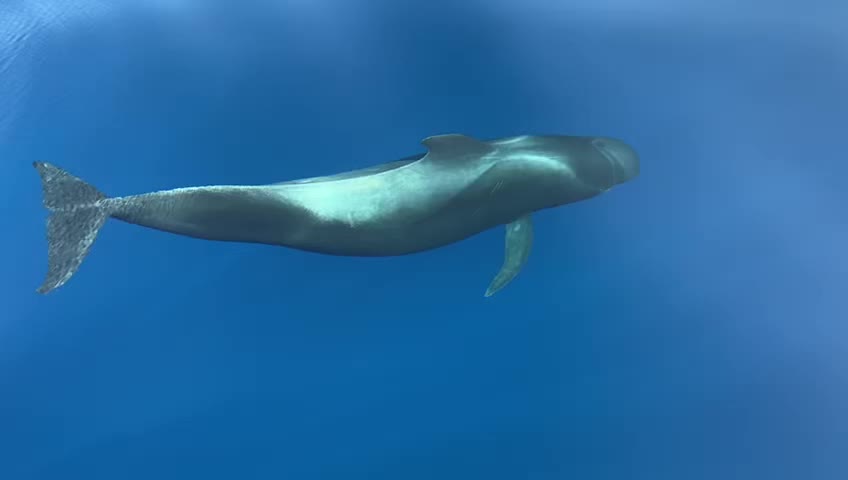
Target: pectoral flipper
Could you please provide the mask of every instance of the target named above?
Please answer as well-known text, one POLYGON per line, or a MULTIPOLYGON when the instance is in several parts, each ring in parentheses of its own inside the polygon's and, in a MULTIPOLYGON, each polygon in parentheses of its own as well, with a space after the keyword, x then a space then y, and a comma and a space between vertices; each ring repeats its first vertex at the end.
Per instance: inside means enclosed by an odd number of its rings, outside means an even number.
POLYGON ((503 265, 500 270, 494 278, 486 291, 485 296, 490 297, 511 282, 518 274, 528 259, 532 247, 533 237, 533 227, 531 214, 527 214, 506 225, 505 246, 505 253, 503 265))

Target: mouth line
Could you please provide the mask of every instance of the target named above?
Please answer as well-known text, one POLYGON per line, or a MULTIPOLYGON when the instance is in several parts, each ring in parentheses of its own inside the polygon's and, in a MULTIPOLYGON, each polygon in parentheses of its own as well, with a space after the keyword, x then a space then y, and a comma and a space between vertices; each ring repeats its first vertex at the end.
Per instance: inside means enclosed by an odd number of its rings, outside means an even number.
MULTIPOLYGON (((614 156, 601 147, 594 146, 600 152, 609 163, 611 169, 612 175, 613 186, 619 184, 619 179, 616 172, 618 165, 618 163, 614 156)), ((605 190, 605 191, 610 189, 612 186, 605 190)))

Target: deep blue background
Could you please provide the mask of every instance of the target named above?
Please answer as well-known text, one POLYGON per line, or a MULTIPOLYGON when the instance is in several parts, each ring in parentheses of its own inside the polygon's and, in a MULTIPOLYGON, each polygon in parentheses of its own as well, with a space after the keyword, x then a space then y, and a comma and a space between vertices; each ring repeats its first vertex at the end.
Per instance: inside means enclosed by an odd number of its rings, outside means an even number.
POLYGON ((0 479, 284 478, 289 479, 848 479, 848 319, 847 126, 848 116, 848 9, 839 2, 671 2, 440 1, 142 2, 11 0, 0 5, 0 208, 3 220, 0 329, 0 479), (103 230, 88 260, 69 284, 45 298, 34 293, 46 269, 44 218, 34 160, 55 162, 113 196, 203 183, 266 183, 362 167, 420 152, 420 139, 451 131, 486 138, 527 133, 595 134, 622 137, 642 154, 642 177, 592 201, 538 214, 533 258, 516 282, 490 300, 481 295, 502 261, 502 228, 434 252, 391 259, 334 258, 263 246, 202 242, 113 222, 103 230))

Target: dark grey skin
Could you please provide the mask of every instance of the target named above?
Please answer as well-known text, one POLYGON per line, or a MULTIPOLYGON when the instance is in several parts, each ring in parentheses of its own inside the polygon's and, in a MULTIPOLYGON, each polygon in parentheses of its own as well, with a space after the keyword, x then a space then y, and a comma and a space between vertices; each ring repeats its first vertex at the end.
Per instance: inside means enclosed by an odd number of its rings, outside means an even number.
POLYGON ((77 270, 107 217, 172 233, 210 240, 271 244, 325 254, 351 256, 390 256, 416 253, 454 243, 496 226, 507 225, 506 257, 502 269, 487 292, 487 297, 503 287, 517 275, 526 260, 532 243, 531 212, 589 199, 639 175, 639 158, 633 149, 620 140, 605 137, 527 136, 481 141, 463 135, 454 134, 429 137, 422 142, 428 153, 348 173, 258 186, 213 186, 184 188, 109 199, 89 185, 52 165, 36 162, 43 181, 46 207, 54 213, 48 222, 49 272, 40 292, 45 293, 64 284, 77 270))

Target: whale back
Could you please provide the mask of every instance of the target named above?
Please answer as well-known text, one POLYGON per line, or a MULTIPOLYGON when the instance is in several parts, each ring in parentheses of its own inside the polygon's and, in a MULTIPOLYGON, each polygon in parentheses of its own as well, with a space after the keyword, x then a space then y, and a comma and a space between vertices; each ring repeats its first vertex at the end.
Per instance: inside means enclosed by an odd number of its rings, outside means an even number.
POLYGON ((425 154, 421 153, 394 161, 368 167, 326 176, 320 176, 286 181, 274 183, 273 185, 286 185, 307 184, 328 182, 353 179, 386 172, 411 164, 425 156, 425 154))
POLYGON ((294 185, 319 183, 354 179, 388 172, 419 161, 423 163, 441 164, 445 163, 451 165, 473 157, 477 157, 491 153, 494 149, 491 145, 468 136, 460 134, 445 134, 425 138, 421 143, 427 148, 427 152, 413 155, 397 160, 377 165, 331 175, 305 178, 274 183, 273 185, 294 185))

